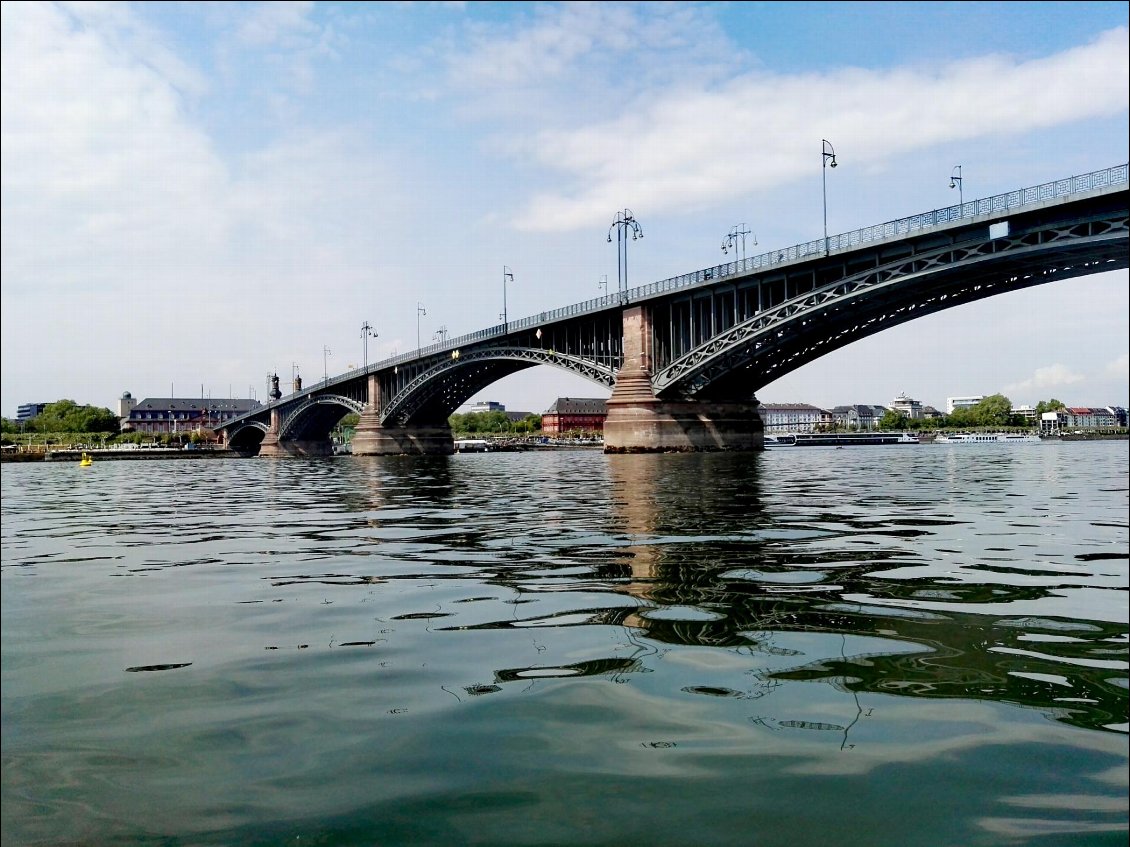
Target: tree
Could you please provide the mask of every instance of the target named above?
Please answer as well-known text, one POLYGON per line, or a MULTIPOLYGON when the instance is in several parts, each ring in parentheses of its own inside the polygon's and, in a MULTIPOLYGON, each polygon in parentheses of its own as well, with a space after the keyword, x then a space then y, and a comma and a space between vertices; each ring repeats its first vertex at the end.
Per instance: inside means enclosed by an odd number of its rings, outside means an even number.
POLYGON ((885 431, 894 430, 904 430, 908 428, 909 418, 905 415, 888 408, 878 422, 878 428, 885 431))
POLYGON ((1053 398, 1046 401, 1039 401, 1034 409, 1038 417, 1045 412, 1050 412, 1060 409, 1067 408, 1063 402, 1053 398))
POLYGON ((69 432, 76 433, 115 432, 120 428, 117 416, 109 409, 90 406, 80 406, 70 399, 55 402, 47 405, 42 413, 27 422, 27 430, 42 433, 69 432))
POLYGON ((1000 394, 996 394, 984 398, 974 407, 974 411, 980 425, 992 427, 1003 427, 1009 424, 1012 412, 1012 404, 1008 398, 1000 394))

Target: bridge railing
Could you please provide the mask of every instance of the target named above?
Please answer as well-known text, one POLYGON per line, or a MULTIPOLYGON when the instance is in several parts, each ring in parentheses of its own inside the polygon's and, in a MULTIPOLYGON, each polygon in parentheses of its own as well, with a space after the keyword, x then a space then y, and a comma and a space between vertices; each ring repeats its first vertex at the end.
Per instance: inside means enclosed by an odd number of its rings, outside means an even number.
MULTIPOLYGON (((305 388, 300 394, 311 393, 360 376, 369 371, 383 369, 492 338, 503 338, 511 332, 602 310, 618 304, 632 302, 662 293, 735 275, 749 273, 822 255, 825 249, 825 239, 818 239, 755 256, 691 272, 631 289, 624 293, 611 294, 490 327, 382 360, 366 368, 355 369, 305 388)), ((1121 165, 926 212, 828 237, 827 248, 829 252, 910 234, 935 227, 1126 183, 1129 165, 1121 165)))

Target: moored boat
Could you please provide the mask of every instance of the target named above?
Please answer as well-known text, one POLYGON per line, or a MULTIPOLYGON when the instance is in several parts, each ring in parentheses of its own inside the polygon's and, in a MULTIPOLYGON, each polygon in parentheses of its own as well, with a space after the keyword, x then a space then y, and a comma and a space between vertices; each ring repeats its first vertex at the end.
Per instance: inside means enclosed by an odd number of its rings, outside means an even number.
POLYGON ((455 453, 482 453, 489 452, 491 448, 490 441, 479 439, 459 439, 454 442, 455 453))
POLYGON ((1040 443, 1041 439, 1038 435, 1022 433, 955 433, 951 434, 941 434, 936 437, 936 443, 957 444, 991 444, 1040 443))
POLYGON ((865 445, 874 446, 905 444, 919 444, 920 440, 918 434, 903 432, 853 432, 851 433, 795 433, 765 436, 764 443, 766 448, 813 446, 829 446, 836 447, 865 445))

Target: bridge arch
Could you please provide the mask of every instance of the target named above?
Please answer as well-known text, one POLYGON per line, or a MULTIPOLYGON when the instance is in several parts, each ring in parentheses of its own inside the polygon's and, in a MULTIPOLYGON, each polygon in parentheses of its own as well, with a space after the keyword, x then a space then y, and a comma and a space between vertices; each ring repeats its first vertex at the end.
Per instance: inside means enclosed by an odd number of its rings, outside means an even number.
POLYGON ((607 388, 615 384, 615 369, 610 365, 599 363, 580 355, 538 347, 516 346, 501 346, 454 352, 449 358, 436 360, 431 366, 401 386, 384 405, 381 411, 382 425, 408 426, 418 423, 441 423, 469 399, 494 382, 526 368, 547 365, 566 370, 607 388))
POLYGON ((268 425, 263 421, 252 419, 246 419, 230 430, 227 435, 227 446, 231 449, 242 452, 246 451, 257 450, 269 429, 268 425))
POLYGON ((292 407, 281 422, 279 434, 281 439, 311 441, 327 440, 331 431, 344 415, 351 413, 361 414, 366 404, 360 400, 337 394, 312 394, 304 398, 296 405, 292 407))

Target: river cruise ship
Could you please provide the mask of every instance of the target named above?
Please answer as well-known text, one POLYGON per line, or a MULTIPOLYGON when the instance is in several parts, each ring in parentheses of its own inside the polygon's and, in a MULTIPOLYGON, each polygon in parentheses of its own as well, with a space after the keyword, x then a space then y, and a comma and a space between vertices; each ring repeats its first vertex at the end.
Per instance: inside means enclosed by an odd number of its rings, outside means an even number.
POLYGON ((834 447, 868 445, 920 444, 920 440, 917 434, 902 432, 868 432, 854 433, 805 433, 766 435, 764 439, 765 448, 816 446, 830 446, 834 447))
POLYGON ((1040 443, 1040 437, 1034 434, 1014 433, 957 433, 955 434, 940 434, 935 439, 937 443, 954 444, 994 444, 1005 443, 1009 444, 1024 443, 1040 443))

